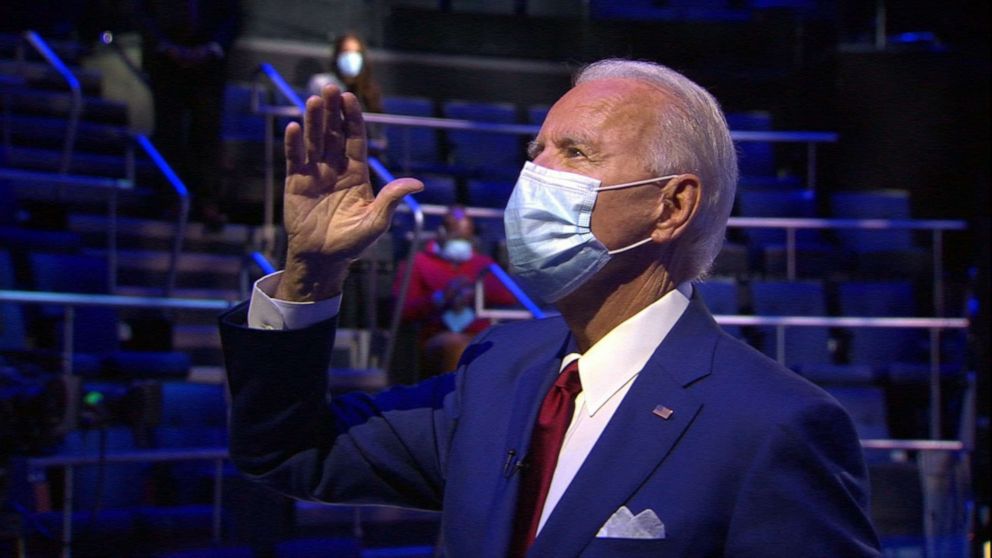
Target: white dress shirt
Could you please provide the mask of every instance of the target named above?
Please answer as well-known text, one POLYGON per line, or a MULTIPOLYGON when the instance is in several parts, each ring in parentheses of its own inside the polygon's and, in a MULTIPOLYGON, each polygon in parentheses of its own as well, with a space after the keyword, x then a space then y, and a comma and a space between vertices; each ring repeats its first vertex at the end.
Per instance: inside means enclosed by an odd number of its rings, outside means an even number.
POLYGON ((566 433, 538 527, 539 532, 590 452, 641 370, 687 308, 692 294, 691 284, 686 282, 617 326, 582 355, 575 353, 567 355, 563 360, 561 370, 578 358, 582 390, 576 397, 573 419, 566 433))
MULTIPOLYGON (((687 308, 692 294, 692 285, 686 282, 614 328, 584 354, 572 353, 564 358, 559 373, 571 362, 578 359, 582 391, 576 397, 573 419, 566 433, 538 527, 539 532, 590 452, 641 370, 687 308)), ((248 312, 248 326, 257 329, 300 329, 336 315, 340 307, 341 295, 319 302, 295 303, 273 298, 279 283, 281 271, 259 279, 255 284, 248 312)))

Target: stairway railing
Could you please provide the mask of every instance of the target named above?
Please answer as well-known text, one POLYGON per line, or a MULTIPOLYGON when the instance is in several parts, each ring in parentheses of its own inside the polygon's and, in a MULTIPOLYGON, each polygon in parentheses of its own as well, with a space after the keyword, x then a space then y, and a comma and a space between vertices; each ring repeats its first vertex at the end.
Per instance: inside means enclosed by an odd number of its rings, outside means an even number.
MULTIPOLYGON (((81 87, 79 81, 73 73, 49 46, 46 41, 34 31, 28 30, 23 35, 24 39, 65 81, 70 91, 71 101, 69 114, 59 168, 61 174, 68 173, 73 155, 77 131, 83 103, 81 87)), ((21 44, 19 44, 16 53, 18 61, 23 63, 25 55, 21 44)))

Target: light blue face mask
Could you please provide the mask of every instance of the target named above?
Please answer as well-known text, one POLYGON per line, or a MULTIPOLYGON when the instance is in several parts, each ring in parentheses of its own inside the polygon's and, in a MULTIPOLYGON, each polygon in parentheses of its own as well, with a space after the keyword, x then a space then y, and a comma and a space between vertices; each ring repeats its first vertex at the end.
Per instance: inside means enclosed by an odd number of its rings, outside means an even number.
POLYGON ((356 51, 349 51, 340 53, 337 59, 337 63, 338 69, 342 75, 348 78, 354 78, 360 73, 363 65, 363 57, 361 53, 356 51))
POLYGON ((455 238, 446 241, 441 249, 441 254, 443 258, 456 263, 462 263, 471 259, 473 254, 473 246, 471 240, 455 238))
POLYGON ((613 255, 638 247, 651 241, 650 237, 618 249, 608 250, 591 232, 591 216, 598 192, 650 184, 678 176, 670 175, 610 186, 601 186, 600 180, 582 175, 550 169, 526 162, 508 202, 504 215, 507 248, 512 270, 534 293, 549 302, 555 302, 572 292, 603 268, 613 255))

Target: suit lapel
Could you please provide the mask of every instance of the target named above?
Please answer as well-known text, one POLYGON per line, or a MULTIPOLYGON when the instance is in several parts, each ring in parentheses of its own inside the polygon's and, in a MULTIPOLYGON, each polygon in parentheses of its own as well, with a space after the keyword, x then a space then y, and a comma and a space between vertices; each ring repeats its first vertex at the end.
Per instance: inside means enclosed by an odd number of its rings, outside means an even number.
POLYGON ((515 385, 513 401, 504 452, 503 474, 494 496, 486 540, 490 541, 489 549, 494 557, 503 557, 508 554, 513 533, 517 494, 520 478, 518 465, 529 450, 530 438, 539 409, 544 397, 557 377, 562 357, 575 349, 571 335, 566 335, 563 339, 549 344, 553 349, 535 365, 528 368, 519 375, 515 385))
POLYGON ((695 296, 689 307, 643 369, 545 524, 530 551, 529 556, 568 557, 577 556, 614 512, 623 505, 674 448, 703 405, 685 389, 688 385, 708 374, 713 350, 719 331, 705 307, 695 296), (663 405, 675 411, 666 421, 652 412, 657 405, 663 405))

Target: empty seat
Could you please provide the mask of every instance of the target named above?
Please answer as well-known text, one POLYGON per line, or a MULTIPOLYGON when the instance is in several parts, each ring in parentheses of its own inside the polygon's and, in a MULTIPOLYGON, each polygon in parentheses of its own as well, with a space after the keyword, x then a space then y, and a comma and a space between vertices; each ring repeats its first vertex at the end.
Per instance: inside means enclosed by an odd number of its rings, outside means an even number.
MULTIPOLYGON (((386 154, 389 162, 407 171, 437 165, 440 161, 438 136, 435 129, 427 127, 401 126, 389 125, 384 128, 388 144, 386 154)), ((433 103, 430 99, 417 97, 385 96, 383 100, 383 110, 388 114, 429 117, 435 116, 433 103)))
POLYGON ((827 386, 827 391, 836 398, 850 415, 861 439, 884 439, 889 438, 889 429, 887 423, 887 410, 884 391, 881 387, 867 386, 827 386))
POLYGON ((747 246, 743 244, 727 241, 725 241, 713 263, 710 272, 713 276, 723 276, 746 277, 750 271, 749 259, 747 246))
POLYGON ((419 203, 445 205, 450 205, 456 203, 459 197, 456 181, 453 177, 449 176, 433 174, 426 174, 419 177, 425 185, 424 191, 415 194, 415 197, 419 203))
MULTIPOLYGON (((743 191, 737 193, 738 214, 743 217, 780 217, 807 218, 816 216, 816 204, 815 193, 810 190, 777 190, 743 191)), ((747 228, 746 233, 752 248, 760 248, 770 245, 782 245, 786 243, 786 230, 779 228, 747 228)), ((796 242, 811 243, 819 242, 820 236, 817 230, 801 229, 796 231, 796 242)))
MULTIPOLYGON (((118 508, 139 506, 147 503, 144 487, 149 464, 139 463, 111 463, 74 466, 73 493, 75 510, 90 512, 99 508, 118 508)), ((57 453, 97 455, 102 451, 109 453, 124 451, 132 451, 138 449, 130 426, 114 425, 98 430, 74 430, 69 432, 57 453)))
MULTIPOLYGON (((21 350, 26 348, 26 340, 23 316, 20 305, 9 302, 0 302, 0 350, 21 350)), ((0 289, 8 290, 15 288, 13 269, 9 255, 6 250, 0 249, 0 289)))
POLYGON ((505 208, 507 202, 514 187, 514 182, 512 179, 490 180, 469 179, 468 184, 468 205, 501 209, 505 208))
MULTIPOLYGON (((476 172, 494 176, 512 176, 518 172, 524 160, 524 155, 521 138, 516 134, 463 130, 448 130, 446 134, 448 143, 449 163, 467 172, 476 172)), ((508 103, 492 103, 457 101, 447 101, 442 106, 443 115, 447 118, 483 122, 511 124, 517 122, 516 107, 508 103)))
MULTIPOLYGON (((812 278, 827 277, 849 270, 854 264, 844 251, 827 242, 797 242, 794 248, 794 272, 796 277, 803 278, 812 278)), ((769 245, 761 248, 762 268, 767 276, 787 276, 789 269, 788 245, 769 245)))
MULTIPOLYGON (((737 281, 729 279, 710 278, 703 282, 694 285, 712 313, 719 315, 735 315, 740 314, 740 308, 737 281)), ((720 326, 728 333, 738 338, 742 337, 740 327, 733 325, 720 326)))
MULTIPOLYGON (((30 255, 30 268, 34 289, 42 291, 94 294, 107 294, 109 285, 108 266, 105 258, 91 255, 34 253, 30 255)), ((118 350, 118 319, 116 310, 110 307, 85 306, 74 309, 73 350, 88 353, 104 354, 118 350)), ((51 335, 56 339, 61 339, 64 310, 61 306, 46 306, 41 308, 40 327, 48 329, 45 333, 51 335)), ((61 346, 61 340, 55 346, 61 346)))
MULTIPOLYGON (((825 289, 820 281, 753 281, 750 285, 751 300, 755 315, 763 316, 827 316, 825 289)), ((761 336, 759 347, 766 354, 781 361, 788 366, 803 365, 817 363, 827 363, 832 361, 829 330, 825 327, 797 326, 784 329, 784 346, 779 347, 777 327, 761 327, 757 329, 761 336)))
MULTIPOLYGON (((776 175, 776 169, 773 143, 764 141, 738 141, 736 144, 740 174, 748 176, 760 176, 767 177, 776 175)), ((734 131, 768 131, 772 129, 771 115, 764 111, 751 111, 747 112, 732 112, 725 114, 730 129, 734 131)))
MULTIPOLYGON (((848 329, 847 359, 853 363, 879 365, 885 365, 895 362, 923 362, 927 359, 926 333, 920 329, 860 327, 848 329)), ((886 317, 907 317, 916 315, 916 303, 913 285, 907 281, 877 282, 848 282, 839 283, 837 290, 840 310, 844 316, 886 317)))
MULTIPOLYGON (((902 220, 911 218, 909 192, 901 190, 867 190, 863 191, 843 191, 830 194, 830 209, 832 216, 839 218, 860 219, 889 219, 902 220)), ((912 248, 911 230, 905 229, 873 230, 855 229, 839 229, 836 234, 847 248, 860 253, 899 250, 904 250, 912 248)))

